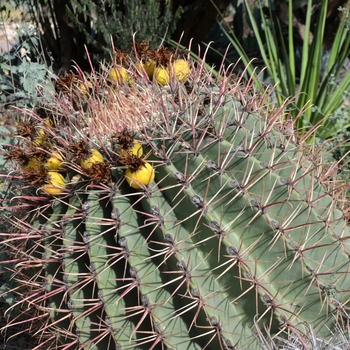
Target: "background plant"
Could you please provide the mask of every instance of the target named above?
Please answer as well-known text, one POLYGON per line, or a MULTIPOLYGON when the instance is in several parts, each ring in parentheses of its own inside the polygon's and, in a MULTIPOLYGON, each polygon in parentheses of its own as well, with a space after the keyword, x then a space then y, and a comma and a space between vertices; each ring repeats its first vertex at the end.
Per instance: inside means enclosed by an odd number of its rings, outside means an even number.
MULTIPOLYGON (((350 75, 343 71, 343 67, 347 62, 350 51, 350 39, 345 21, 340 21, 333 42, 329 44, 324 43, 328 5, 328 1, 323 1, 318 7, 310 0, 307 4, 305 15, 306 21, 303 30, 303 44, 300 52, 295 37, 295 26, 294 5, 291 1, 283 8, 288 14, 287 26, 277 18, 271 1, 264 2, 260 1, 258 8, 251 6, 248 1, 244 1, 249 18, 267 74, 268 82, 276 86, 276 98, 280 103, 285 97, 298 95, 294 109, 293 114, 297 116, 301 107, 309 103, 311 108, 305 111, 304 117, 298 120, 296 127, 301 134, 306 132, 315 126, 319 126, 317 135, 323 139, 328 139, 341 131, 340 127, 334 114, 342 108, 346 99, 350 84, 350 75)), ((244 50, 234 31, 227 31, 227 27, 222 26, 223 31, 240 55, 246 66, 251 58, 244 50)), ((256 84, 261 87, 262 82, 258 80, 251 67, 250 72, 255 78, 256 84)), ((348 110, 343 108, 342 112, 345 116, 348 110)))
POLYGON ((263 89, 266 84, 276 85, 276 93, 272 98, 281 102, 288 96, 297 95, 290 107, 294 116, 299 115, 301 106, 307 105, 308 109, 303 117, 297 118, 294 127, 301 137, 307 137, 310 133, 317 143, 324 144, 327 161, 336 162, 340 165, 338 176, 347 181, 349 172, 348 141, 350 136, 349 127, 349 73, 347 68, 349 64, 348 8, 341 6, 347 3, 343 0, 322 3, 323 11, 321 19, 321 1, 248 1, 233 1, 224 13, 216 9, 220 15, 217 26, 213 26, 204 40, 204 47, 210 41, 210 49, 208 53, 208 61, 219 67, 224 56, 226 64, 234 64, 237 72, 244 72, 247 78, 253 78, 258 88, 263 89), (303 64, 303 70, 304 79, 301 76, 303 64), (310 19, 305 25, 305 18, 310 19), (302 79, 303 87, 299 86, 302 79))
POLYGON ((32 107, 39 103, 41 97, 39 92, 46 95, 47 100, 49 92, 53 88, 52 79, 52 64, 46 60, 40 41, 35 28, 29 26, 24 22, 17 31, 18 35, 18 40, 9 53, 0 53, 0 102, 2 106, 7 107, 14 104, 24 107, 25 106, 32 107))
MULTIPOLYGON (((72 60, 84 69, 90 69, 84 45, 88 46, 89 55, 95 65, 102 58, 109 58, 109 50, 113 41, 114 46, 130 52, 130 45, 133 34, 137 33, 137 40, 147 40, 154 46, 158 46, 166 38, 171 38, 176 42, 180 40, 187 48, 192 40, 195 50, 216 20, 215 8, 209 1, 204 3, 200 0, 187 1, 183 0, 161 1, 150 0, 114 1, 108 0, 104 1, 96 0, 42 0, 37 1, 29 0, 14 0, 18 7, 27 13, 39 31, 40 38, 45 48, 55 59, 55 69, 69 70, 72 60)), ((231 0, 214 0, 215 5, 223 12, 231 0)))
POLYGON ((112 41, 115 47, 130 51, 132 39, 135 32, 139 39, 147 40, 154 44, 159 45, 164 37, 171 34, 175 28, 176 21, 181 13, 180 9, 173 12, 172 1, 156 1, 152 0, 142 1, 138 0, 124 1, 76 0, 72 1, 68 0, 41 0, 37 1, 27 0, 16 0, 16 5, 28 14, 38 31, 45 50, 55 59, 55 69, 65 71, 69 70, 73 61, 79 63, 82 68, 89 68, 89 63, 86 54, 85 45, 89 50, 90 58, 96 64, 102 58, 110 58, 109 53, 112 41))

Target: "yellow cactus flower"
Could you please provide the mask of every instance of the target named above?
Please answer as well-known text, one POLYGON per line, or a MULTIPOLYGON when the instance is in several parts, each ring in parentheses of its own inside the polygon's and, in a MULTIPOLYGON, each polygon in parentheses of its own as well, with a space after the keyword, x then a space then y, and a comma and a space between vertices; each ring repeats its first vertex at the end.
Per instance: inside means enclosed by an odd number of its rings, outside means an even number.
POLYGON ((168 70, 162 67, 156 67, 154 71, 154 75, 153 78, 159 83, 164 86, 169 84, 170 79, 169 75, 168 70))
POLYGON ((139 158, 141 158, 143 154, 143 149, 141 144, 136 140, 134 140, 133 145, 131 148, 127 149, 120 149, 119 153, 121 156, 134 155, 139 158))
POLYGON ((34 143, 39 146, 44 146, 42 145, 46 142, 47 138, 45 133, 43 129, 39 129, 37 133, 39 135, 34 139, 34 143))
POLYGON ((23 169, 27 171, 32 170, 38 171, 41 172, 44 170, 44 165, 41 159, 40 159, 36 157, 32 157, 23 167, 23 169))
POLYGON ((93 86, 91 82, 89 81, 85 83, 80 83, 78 87, 78 90, 84 95, 88 95, 90 91, 89 91, 93 86))
MULTIPOLYGON (((47 142, 48 144, 47 134, 45 133, 45 129, 40 128, 40 129, 37 130, 36 136, 33 141, 34 141, 35 144, 39 146, 46 146, 47 142)), ((54 125, 53 120, 52 120, 49 118, 45 118, 43 121, 43 123, 46 129, 50 128, 54 125)))
POLYGON ((89 169, 93 164, 99 163, 103 163, 104 161, 104 159, 102 155, 98 150, 94 149, 90 149, 90 156, 85 159, 80 161, 80 166, 85 170, 89 169))
POLYGON ((183 59, 177 59, 171 66, 171 75, 175 77, 175 79, 181 82, 185 82, 189 76, 190 74, 190 68, 188 62, 183 59))
POLYGON ((156 65, 155 61, 151 60, 149 60, 144 63, 143 62, 143 67, 145 70, 150 79, 153 79, 155 69, 156 65))
POLYGON ((109 77, 108 77, 111 82, 119 84, 128 83, 130 80, 130 76, 127 70, 121 66, 117 66, 110 69, 109 73, 109 77))
POLYGON ((135 66, 137 71, 141 74, 142 74, 146 73, 151 80, 153 79, 154 71, 156 66, 156 62, 152 60, 148 60, 146 61, 141 63, 141 62, 136 63, 136 65, 135 66))
POLYGON ((51 157, 46 161, 44 165, 45 165, 46 169, 50 171, 58 171, 63 169, 63 158, 61 154, 55 151, 51 153, 51 157))
POLYGON ((155 172, 153 167, 150 163, 146 162, 142 164, 138 170, 134 171, 130 168, 128 168, 125 172, 125 177, 128 183, 132 188, 137 189, 141 189, 143 185, 148 185, 152 182, 154 181, 155 176, 155 172))
POLYGON ((54 125, 53 120, 48 117, 49 118, 45 118, 44 120, 44 124, 46 124, 48 126, 53 126, 54 125))
POLYGON ((41 187, 41 190, 45 192, 45 193, 49 195, 54 196, 60 195, 65 192, 66 185, 64 177, 59 173, 55 171, 49 171, 48 174, 48 178, 49 178, 47 183, 41 187))

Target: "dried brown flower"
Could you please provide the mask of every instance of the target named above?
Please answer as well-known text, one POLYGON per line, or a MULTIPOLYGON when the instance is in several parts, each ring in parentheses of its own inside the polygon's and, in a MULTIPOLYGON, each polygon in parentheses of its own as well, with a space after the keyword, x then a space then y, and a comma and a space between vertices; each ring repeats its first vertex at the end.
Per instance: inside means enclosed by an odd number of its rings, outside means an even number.
POLYGON ((35 122, 31 120, 32 121, 20 121, 17 125, 17 132, 19 136, 25 137, 29 137, 31 138, 35 136, 36 134, 36 124, 35 122))
POLYGON ((131 61, 131 59, 129 55, 122 51, 118 49, 115 49, 113 53, 115 62, 118 65, 120 65, 126 68, 129 68, 131 61))
POLYGON ((44 183, 47 178, 48 172, 44 169, 45 170, 40 169, 40 170, 33 169, 29 169, 22 172, 22 178, 25 182, 29 183, 34 186, 39 186, 44 183))
POLYGON ((87 168, 84 173, 93 183, 103 183, 107 184, 111 183, 112 179, 111 174, 110 167, 108 163, 97 162, 97 163, 92 164, 91 167, 87 168))
POLYGON ((5 160, 14 161, 15 161, 22 166, 26 165, 28 163, 29 159, 29 157, 27 153, 23 149, 19 147, 20 148, 13 148, 8 151, 6 155, 4 155, 5 160))
POLYGON ((70 93, 75 83, 77 83, 79 80, 78 76, 72 72, 67 72, 62 76, 60 76, 56 83, 55 88, 57 93, 70 93))
POLYGON ((90 155, 90 148, 88 142, 84 140, 81 140, 76 143, 70 144, 69 147, 70 152, 72 155, 73 161, 80 161, 85 159, 89 157, 90 155))
POLYGON ((140 158, 135 155, 131 154, 127 154, 125 155, 124 155, 119 158, 119 162, 124 166, 131 169, 132 171, 136 171, 142 167, 145 163, 145 161, 141 158, 140 158))
POLYGON ((128 130, 124 129, 123 131, 115 134, 112 138, 117 141, 118 147, 119 148, 125 150, 129 149, 133 146, 134 138, 134 133, 128 130))

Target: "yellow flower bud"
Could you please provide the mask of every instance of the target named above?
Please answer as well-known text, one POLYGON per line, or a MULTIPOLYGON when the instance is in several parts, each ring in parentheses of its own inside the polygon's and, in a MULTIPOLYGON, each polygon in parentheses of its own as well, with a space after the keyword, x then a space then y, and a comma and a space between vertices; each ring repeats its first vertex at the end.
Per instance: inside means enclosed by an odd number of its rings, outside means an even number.
POLYGON ((149 60, 144 63, 143 62, 143 67, 145 70, 150 79, 153 79, 153 77, 155 69, 156 64, 155 61, 151 60, 149 60))
POLYGON ((39 135, 34 139, 34 143, 38 145, 39 146, 43 146, 43 145, 47 140, 46 134, 45 133, 43 129, 39 129, 37 134, 39 135))
POLYGON ((159 83, 164 86, 169 84, 170 79, 169 75, 168 70, 162 67, 156 67, 154 71, 154 79, 159 83))
POLYGON ((52 152, 51 156, 44 164, 47 170, 52 171, 58 171, 63 169, 63 158, 60 153, 59 153, 55 151, 53 152, 52 152))
POLYGON ((180 60, 176 60, 171 66, 171 76, 174 76, 176 80, 180 81, 181 82, 185 82, 190 74, 190 68, 188 62, 183 59, 178 59, 180 60))
POLYGON ((90 149, 90 156, 85 159, 80 161, 80 166, 85 170, 89 169, 93 164, 98 163, 103 163, 104 161, 102 154, 97 150, 95 149, 90 149))
POLYGON ((149 163, 147 162, 142 165, 141 166, 138 170, 134 171, 130 168, 126 169, 125 176, 127 181, 130 186, 135 189, 139 189, 142 188, 142 184, 146 186, 153 182, 155 177, 155 172, 153 166, 149 163))
POLYGON ((93 86, 91 82, 88 81, 87 83, 80 83, 78 87, 78 90, 84 95, 88 95, 89 93, 89 91, 92 87, 93 86))
POLYGON ((44 170, 44 165, 42 161, 38 158, 36 157, 32 157, 23 167, 23 169, 27 171, 32 170, 38 171, 41 172, 44 170))
POLYGON ((141 158, 143 154, 143 149, 141 144, 136 140, 134 140, 133 145, 131 148, 127 149, 120 149, 119 153, 121 156, 134 155, 138 157, 139 158, 141 158))
POLYGON ((41 187, 41 191, 42 189, 46 194, 50 195, 55 196, 59 195, 65 192, 66 185, 64 177, 59 173, 54 171, 49 171, 48 173, 48 177, 49 179, 47 183, 41 187))
POLYGON ((127 70, 121 66, 117 66, 110 69, 109 74, 109 80, 114 83, 120 84, 127 83, 130 81, 130 76, 127 70))

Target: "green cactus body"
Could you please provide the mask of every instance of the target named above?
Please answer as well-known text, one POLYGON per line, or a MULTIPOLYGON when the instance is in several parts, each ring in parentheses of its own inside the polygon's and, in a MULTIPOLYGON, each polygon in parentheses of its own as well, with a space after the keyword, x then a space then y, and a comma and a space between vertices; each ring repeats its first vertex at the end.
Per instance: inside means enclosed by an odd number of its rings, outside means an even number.
MULTIPOLYGON (((262 107, 264 100, 255 94, 246 103, 238 87, 226 85, 224 80, 215 85, 199 67, 196 78, 191 79, 191 92, 176 82, 171 93, 156 85, 144 88, 166 101, 157 116, 135 131, 144 148, 144 155, 155 169, 155 181, 139 190, 131 189, 124 178, 125 162, 121 166, 112 147, 107 146, 110 139, 97 138, 112 178, 101 185, 90 179, 92 175, 81 170, 65 146, 68 138, 60 129, 59 118, 54 123, 58 136, 55 145, 68 160, 66 177, 69 193, 54 198, 45 196, 48 206, 25 219, 32 229, 43 237, 40 242, 30 238, 33 258, 42 267, 36 269, 36 280, 42 284, 45 297, 35 301, 39 308, 47 312, 51 318, 42 329, 42 334, 56 334, 57 349, 260 349, 255 329, 264 329, 273 336, 288 332, 303 336, 303 323, 311 324, 326 338, 334 326, 335 319, 345 317, 341 312, 350 297, 349 258, 349 228, 330 191, 325 191, 320 169, 311 156, 302 152, 302 145, 294 141, 294 134, 282 133, 283 110, 272 110, 262 107), (73 184, 72 178, 79 172, 83 177, 79 185, 73 184)), ((88 113, 85 105, 80 114, 88 113)), ((24 249, 17 246, 17 255, 24 249)), ((24 300, 33 301, 27 294, 24 300)))

